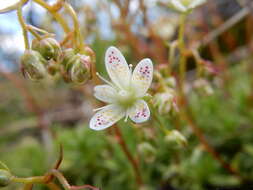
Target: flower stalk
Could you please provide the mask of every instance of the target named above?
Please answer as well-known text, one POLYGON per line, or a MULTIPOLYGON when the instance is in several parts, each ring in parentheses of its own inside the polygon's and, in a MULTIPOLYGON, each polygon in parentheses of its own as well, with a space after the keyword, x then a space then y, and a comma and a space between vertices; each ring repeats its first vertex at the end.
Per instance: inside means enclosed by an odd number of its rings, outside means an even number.
POLYGON ((81 34, 80 27, 76 13, 73 9, 73 8, 70 4, 65 2, 64 5, 64 7, 68 13, 69 13, 72 18, 74 25, 74 42, 76 46, 77 52, 82 51, 80 52, 84 53, 84 46, 83 42, 84 44, 83 36, 81 34))
POLYGON ((136 178, 136 182, 138 186, 141 186, 143 183, 141 174, 139 166, 137 161, 132 155, 128 148, 124 139, 120 130, 118 126, 114 125, 116 126, 114 128, 117 140, 118 141, 120 146, 122 150, 126 156, 129 162, 132 166, 135 173, 136 178))
MULTIPOLYGON (((32 0, 50 12, 56 20, 61 26, 63 29, 65 33, 69 33, 70 31, 70 29, 68 25, 62 16, 57 12, 60 8, 59 7, 59 3, 56 3, 56 4, 52 6, 48 5, 45 1, 41 0, 32 0)), ((58 1, 62 1, 64 0, 60 0, 58 1)))
POLYGON ((178 40, 180 53, 179 72, 182 85, 185 78, 186 69, 186 65, 185 48, 185 43, 184 39, 185 27, 185 23, 187 15, 186 13, 182 13, 180 17, 180 21, 179 32, 178 40))
POLYGON ((19 22, 22 28, 23 36, 25 45, 25 49, 30 49, 29 43, 27 30, 25 21, 24 20, 22 12, 22 7, 25 2, 26 2, 25 0, 21 0, 19 3, 17 11, 17 14, 19 22))

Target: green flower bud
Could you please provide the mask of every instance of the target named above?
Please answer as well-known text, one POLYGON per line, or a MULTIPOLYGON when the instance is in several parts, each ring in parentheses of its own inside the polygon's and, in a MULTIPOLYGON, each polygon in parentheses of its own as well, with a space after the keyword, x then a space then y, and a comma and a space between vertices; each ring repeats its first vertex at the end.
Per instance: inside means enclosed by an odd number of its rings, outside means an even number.
POLYGON ((155 96, 153 98, 154 106, 159 110, 157 111, 161 114, 168 114, 173 107, 174 102, 173 102, 175 95, 175 93, 173 89, 168 89, 168 91, 160 93, 155 94, 155 96))
POLYGON ((138 145, 138 151, 142 156, 145 160, 145 161, 149 163, 154 161, 155 160, 156 150, 150 143, 144 142, 138 145))
POLYGON ((165 137, 165 141, 167 142, 171 142, 171 143, 175 142, 177 144, 181 146, 186 146, 187 144, 187 140, 180 132, 176 130, 171 130, 173 131, 169 131, 167 135, 165 137))
POLYGON ((48 37, 41 40, 35 39, 33 40, 32 45, 32 49, 37 51, 47 60, 54 59, 52 60, 57 60, 59 56, 61 53, 61 48, 59 43, 53 38, 48 37))
POLYGON ((176 79, 173 77, 169 77, 165 79, 166 84, 170 87, 175 88, 176 86, 176 79))
POLYGON ((79 53, 76 54, 73 49, 68 49, 63 52, 62 60, 61 63, 64 68, 65 74, 64 72, 64 77, 65 81, 69 82, 78 83, 78 84, 86 82, 91 76, 91 61, 89 56, 78 54, 79 53))
POLYGON ((83 83, 87 81, 91 77, 90 64, 90 58, 88 56, 82 55, 78 55, 77 54, 78 58, 75 64, 74 63, 71 69, 71 78, 72 82, 77 83, 83 83))
POLYGON ((23 68, 25 73, 28 75, 31 80, 39 80, 45 78, 45 77, 47 74, 47 73, 46 69, 44 65, 47 63, 45 59, 41 56, 41 54, 36 51, 30 50, 26 50, 21 58, 21 64, 23 68))
POLYGON ((62 54, 60 62, 62 66, 63 66, 65 71, 68 72, 70 70, 76 59, 76 55, 75 57, 76 54, 74 50, 74 49, 69 48, 69 49, 64 50, 62 54))
POLYGON ((47 68, 48 73, 51 75, 55 75, 59 70, 59 64, 56 64, 58 63, 52 60, 51 59, 48 63, 47 68))
POLYGON ((12 175, 11 175, 9 171, 2 169, 0 169, 0 187, 4 187, 8 186, 11 182, 12 175))

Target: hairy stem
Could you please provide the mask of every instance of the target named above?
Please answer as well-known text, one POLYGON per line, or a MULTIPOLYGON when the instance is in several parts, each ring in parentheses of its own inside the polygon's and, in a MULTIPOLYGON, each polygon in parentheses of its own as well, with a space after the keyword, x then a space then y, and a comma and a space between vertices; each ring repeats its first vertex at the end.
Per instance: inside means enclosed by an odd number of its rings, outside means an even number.
POLYGON ((64 188, 66 190, 76 190, 88 188, 94 190, 99 190, 99 189, 90 185, 75 186, 71 186, 63 175, 57 170, 53 169, 49 174, 49 175, 53 175, 57 178, 64 188))
POLYGON ((24 41, 25 45, 25 49, 29 49, 30 48, 29 43, 27 30, 25 22, 23 18, 22 9, 23 4, 27 1, 23 0, 21 0, 19 3, 18 9, 17 10, 17 14, 19 22, 22 28, 24 41))
POLYGON ((12 180, 13 182, 20 183, 29 184, 33 184, 37 183, 38 185, 38 183, 43 184, 45 180, 45 177, 43 176, 37 176, 33 177, 29 177, 25 178, 13 177, 12 180))
POLYGON ((187 16, 186 14, 182 14, 180 18, 179 34, 178 39, 180 54, 179 70, 181 83, 183 84, 184 78, 185 78, 186 66, 186 57, 184 56, 185 48, 184 36, 185 28, 185 24, 186 16, 187 16))
POLYGON ((83 40, 83 36, 81 34, 80 27, 77 16, 74 10, 73 11, 73 7, 68 3, 64 3, 64 6, 65 8, 68 12, 72 18, 74 24, 75 42, 77 49, 82 51, 84 50, 83 45, 84 41, 83 40))
POLYGON ((178 45, 178 41, 174 41, 170 44, 169 45, 169 57, 168 62, 169 60, 168 69, 168 74, 171 74, 172 67, 174 63, 175 59, 174 61, 175 55, 175 51, 178 45))
POLYGON ((65 33, 69 33, 70 31, 70 29, 64 18, 57 12, 60 9, 55 9, 55 8, 49 5, 45 2, 42 0, 32 0, 41 6, 49 11, 53 16, 56 20, 61 26, 63 29, 65 33))

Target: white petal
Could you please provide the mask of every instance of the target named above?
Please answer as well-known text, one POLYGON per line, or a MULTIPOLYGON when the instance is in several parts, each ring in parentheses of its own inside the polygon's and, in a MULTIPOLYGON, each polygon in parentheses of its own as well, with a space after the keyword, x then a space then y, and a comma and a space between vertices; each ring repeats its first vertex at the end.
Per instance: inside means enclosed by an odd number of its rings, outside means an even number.
POLYGON ((107 103, 111 103, 115 102, 115 97, 117 93, 115 89, 112 87, 108 85, 99 85, 94 87, 94 95, 97 99, 107 103))
POLYGON ((132 84, 136 91, 138 97, 141 97, 145 95, 147 91, 151 84, 153 76, 153 65, 151 60, 146 58, 146 59, 141 60, 135 68, 132 77, 132 84))
POLYGON ((0 7, 0 13, 4 13, 9 11, 17 9, 20 0, 1 0, 0 7))
POLYGON ((189 6, 190 9, 192 9, 206 2, 206 0, 196 0, 192 1, 192 2, 189 6))
POLYGON ((180 12, 186 12, 187 10, 185 6, 178 0, 170 0, 169 3, 170 6, 173 6, 171 7, 180 12))
POLYGON ((117 86, 122 89, 128 88, 130 80, 131 74, 129 67, 124 57, 119 50, 115 47, 109 47, 106 52, 105 59, 105 63, 106 69, 113 83, 117 86))
POLYGON ((138 100, 133 107, 132 107, 128 110, 128 114, 132 121, 136 122, 134 123, 139 123, 144 122, 148 120, 150 116, 150 112, 149 108, 147 104, 144 100, 138 100))
POLYGON ((104 108, 96 113, 91 119, 89 125, 90 128, 94 130, 102 130, 111 126, 121 119, 122 118, 123 118, 125 114, 124 110, 119 107, 120 106, 115 105, 111 104, 113 105, 109 105, 104 108))

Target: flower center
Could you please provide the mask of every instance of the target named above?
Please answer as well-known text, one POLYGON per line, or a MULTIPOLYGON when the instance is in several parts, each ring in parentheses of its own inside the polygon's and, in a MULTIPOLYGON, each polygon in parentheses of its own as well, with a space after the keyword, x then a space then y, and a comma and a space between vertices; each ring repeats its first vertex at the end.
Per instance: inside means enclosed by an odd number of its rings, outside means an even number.
POLYGON ((118 104, 124 108, 127 108, 132 106, 135 102, 136 101, 136 97, 133 91, 120 90, 118 94, 117 100, 118 104))
POLYGON ((181 2, 184 6, 188 7, 186 6, 190 6, 188 5, 190 4, 192 0, 181 0, 181 2))

